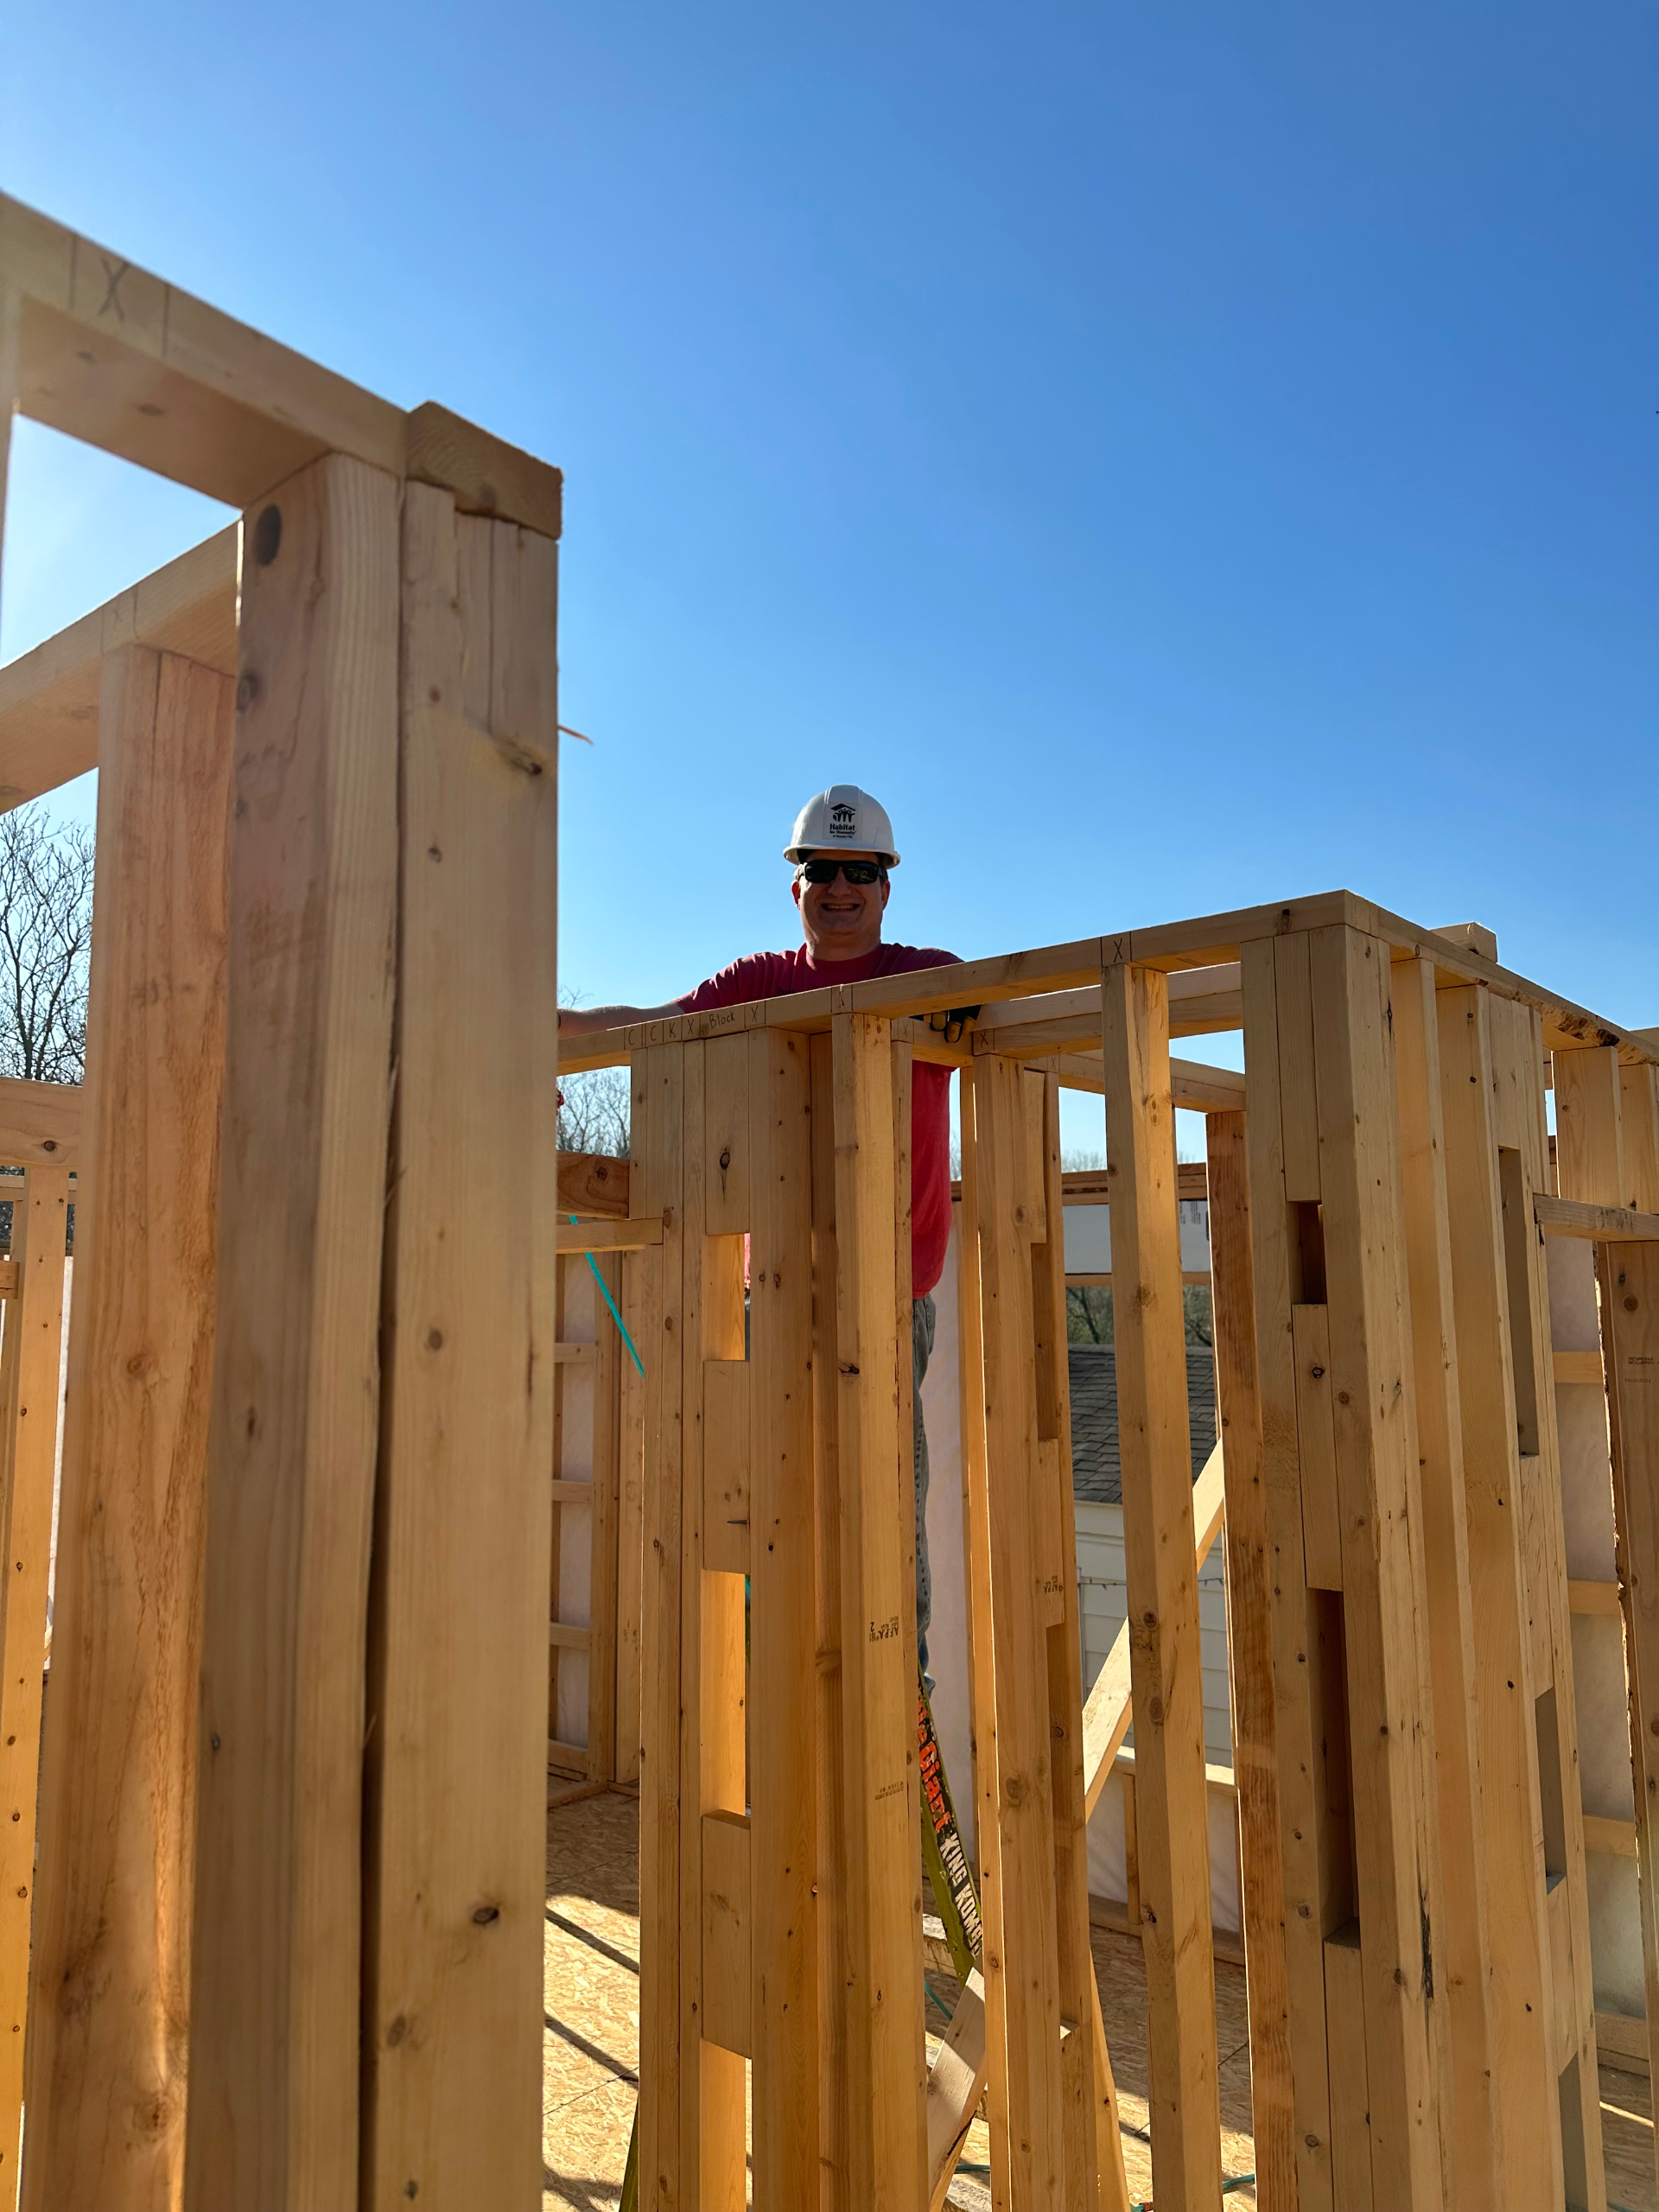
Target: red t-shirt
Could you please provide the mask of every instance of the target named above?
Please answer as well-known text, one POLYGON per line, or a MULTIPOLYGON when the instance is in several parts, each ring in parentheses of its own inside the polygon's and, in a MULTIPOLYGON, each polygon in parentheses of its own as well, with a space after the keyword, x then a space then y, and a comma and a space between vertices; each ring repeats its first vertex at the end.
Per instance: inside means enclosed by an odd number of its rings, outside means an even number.
MULTIPOLYGON (((760 953, 741 957, 677 1001, 683 1011, 693 1013, 882 976, 957 963, 957 957, 942 950, 883 943, 866 956, 815 965, 805 945, 784 952, 760 953)), ((949 1147, 949 1068, 918 1061, 912 1071, 912 1297, 919 1298, 932 1291, 942 1275, 950 1227, 950 1179, 949 1147)))

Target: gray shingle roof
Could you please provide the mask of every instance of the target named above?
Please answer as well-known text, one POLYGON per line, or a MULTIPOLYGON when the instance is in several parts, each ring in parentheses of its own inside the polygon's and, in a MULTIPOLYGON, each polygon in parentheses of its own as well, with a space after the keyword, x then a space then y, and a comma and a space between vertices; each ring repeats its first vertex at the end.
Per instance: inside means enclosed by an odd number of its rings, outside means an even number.
MULTIPOLYGON (((1068 1346, 1071 1395, 1073 1488, 1077 1500, 1121 1504, 1122 1497, 1114 1346, 1073 1343, 1068 1346)), ((1188 1404, 1192 1472, 1195 1481, 1217 1440, 1217 1415, 1212 1349, 1205 1345, 1186 1346, 1188 1404)))

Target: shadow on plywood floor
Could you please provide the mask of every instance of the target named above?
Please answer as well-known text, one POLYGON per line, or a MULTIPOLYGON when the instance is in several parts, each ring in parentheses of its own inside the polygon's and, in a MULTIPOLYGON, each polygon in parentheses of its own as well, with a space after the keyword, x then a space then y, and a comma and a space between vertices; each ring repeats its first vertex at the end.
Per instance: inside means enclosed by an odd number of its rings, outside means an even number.
MULTIPOLYGON (((543 2093, 544 2204, 582 2212, 616 2212, 636 2098, 639 2040, 638 1803, 630 1791, 571 1792, 548 1810, 543 2093)), ((1095 1928, 1092 1941, 1104 2021, 1123 2118, 1128 2130, 1144 2131, 1147 2124, 1146 1986, 1139 1940, 1095 1928)), ((1650 2087, 1643 2076, 1603 2067, 1601 2089, 1609 2202, 1628 2212, 1658 2212, 1650 2087)), ((1253 2171, 1245 1981, 1242 1968, 1217 1961, 1216 1974, 1224 2171, 1236 2177, 1253 2171)), ((966 2170, 988 2163, 988 2133, 982 2119, 971 2130, 951 2202, 963 2212, 978 2212, 990 2202, 982 2176, 966 2170)), ((1150 2153, 1139 2132, 1124 2133, 1125 2165, 1132 2201, 1151 2196, 1150 2153)), ((931 2048, 957 1998, 956 1983, 930 1966, 927 2024, 931 2048)), ((1254 2207, 1255 2193, 1247 2186, 1229 2195, 1229 2206, 1254 2207)))

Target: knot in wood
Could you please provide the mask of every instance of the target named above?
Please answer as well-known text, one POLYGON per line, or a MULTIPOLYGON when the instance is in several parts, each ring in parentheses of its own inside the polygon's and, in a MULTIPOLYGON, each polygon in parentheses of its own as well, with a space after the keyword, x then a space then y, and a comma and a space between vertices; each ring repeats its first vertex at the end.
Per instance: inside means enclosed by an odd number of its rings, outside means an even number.
POLYGON ((262 510, 254 526, 252 550, 257 566, 268 567, 274 563, 280 549, 283 532, 283 518, 280 507, 270 503, 262 510))

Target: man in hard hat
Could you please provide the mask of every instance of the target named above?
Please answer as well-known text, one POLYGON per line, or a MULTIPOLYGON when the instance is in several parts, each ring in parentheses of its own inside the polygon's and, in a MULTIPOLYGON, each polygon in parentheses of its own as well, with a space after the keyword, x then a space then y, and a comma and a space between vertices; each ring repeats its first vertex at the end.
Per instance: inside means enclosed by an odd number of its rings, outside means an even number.
MULTIPOLYGON (((677 1001, 651 1007, 616 1005, 561 1012, 561 1027, 576 1033, 739 1004, 818 988, 955 963, 957 957, 942 950, 883 942, 882 922, 890 893, 889 871, 899 862, 888 817, 878 802, 857 786, 841 784, 813 797, 801 810, 784 855, 795 868, 791 889, 805 942, 791 950, 744 956, 677 1001)), ((925 1520, 928 1465, 920 1390, 934 1339, 935 1312, 932 1294, 943 1271, 950 1225, 948 1068, 918 1062, 912 1072, 912 1270, 917 1548, 916 1587, 919 1657, 925 1671, 931 1599, 925 1520)))

